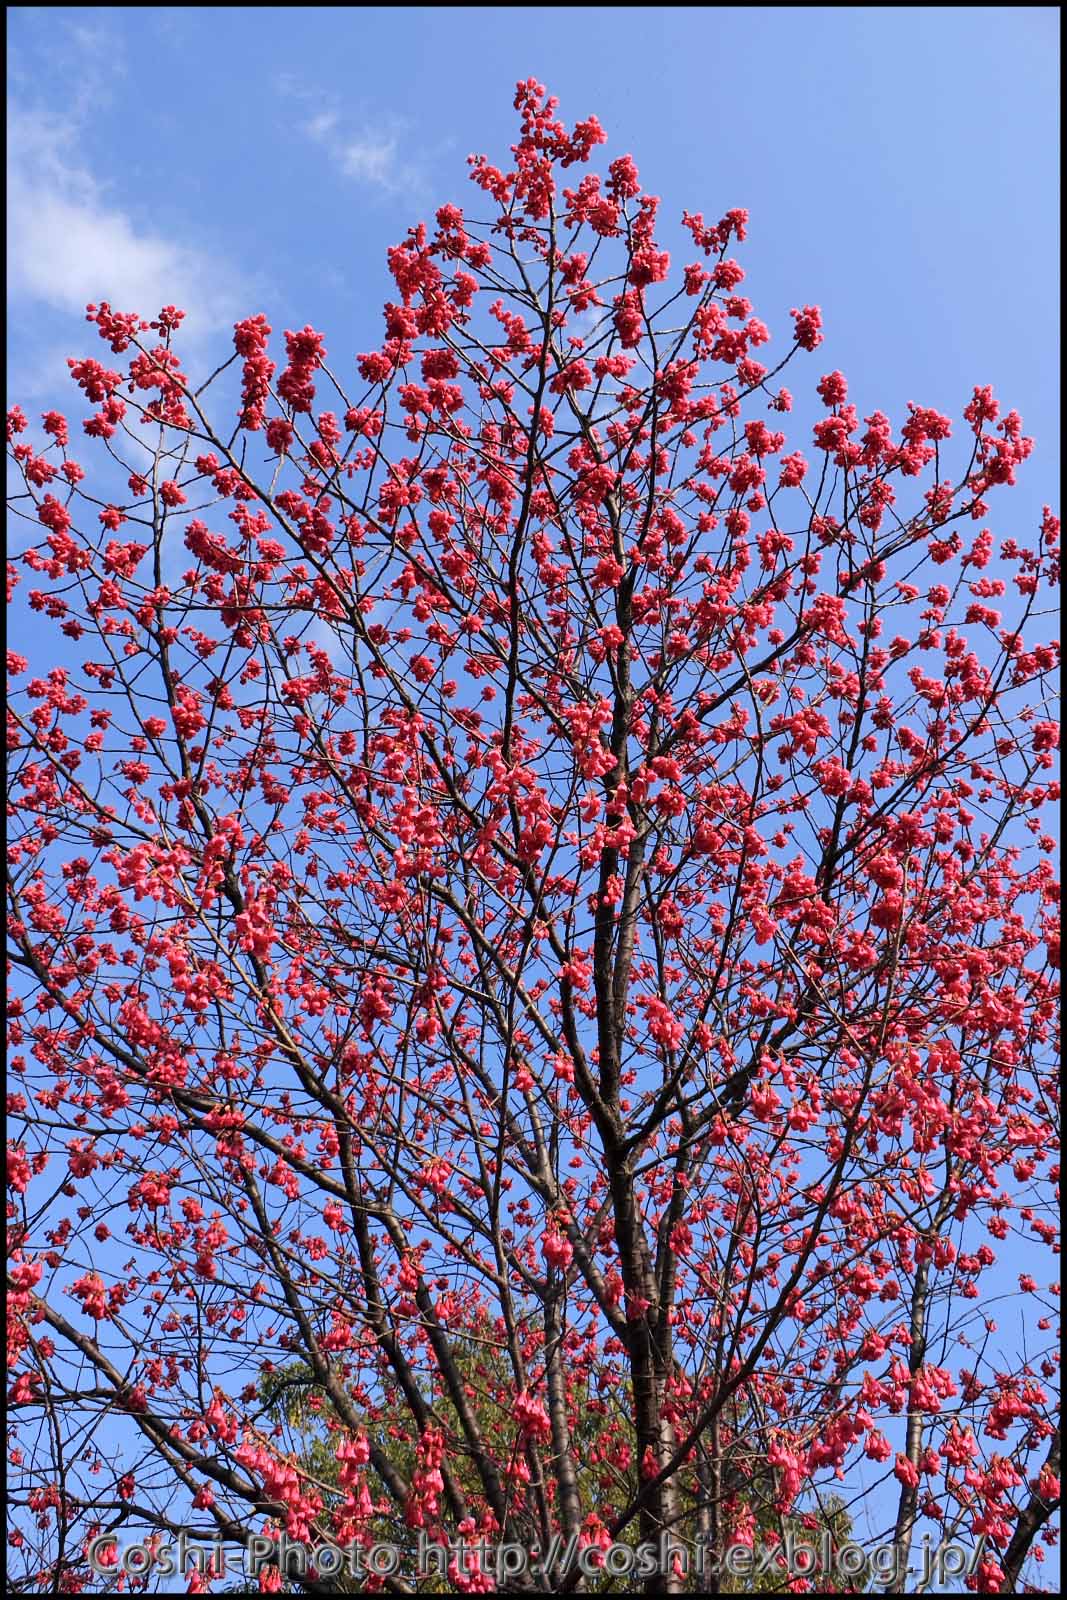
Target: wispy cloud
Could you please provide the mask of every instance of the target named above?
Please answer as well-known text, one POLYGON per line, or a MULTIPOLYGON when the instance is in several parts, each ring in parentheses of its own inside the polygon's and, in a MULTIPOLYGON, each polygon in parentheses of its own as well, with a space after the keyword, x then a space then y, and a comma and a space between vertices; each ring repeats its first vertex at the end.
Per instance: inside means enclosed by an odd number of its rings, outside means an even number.
MULTIPOLYGON (((398 117, 357 119, 343 115, 335 105, 327 104, 299 123, 300 131, 322 150, 344 178, 372 187, 389 196, 419 197, 426 187, 422 154, 414 149, 411 126, 398 117)), ((299 102, 319 102, 322 96, 288 74, 281 74, 277 81, 278 91, 299 102)))
POLYGON ((333 114, 318 114, 303 125, 303 131, 320 146, 345 178, 374 187, 386 194, 416 197, 424 191, 424 176, 417 162, 408 159, 404 152, 404 136, 402 131, 384 132, 364 128, 357 131, 346 129, 333 114))

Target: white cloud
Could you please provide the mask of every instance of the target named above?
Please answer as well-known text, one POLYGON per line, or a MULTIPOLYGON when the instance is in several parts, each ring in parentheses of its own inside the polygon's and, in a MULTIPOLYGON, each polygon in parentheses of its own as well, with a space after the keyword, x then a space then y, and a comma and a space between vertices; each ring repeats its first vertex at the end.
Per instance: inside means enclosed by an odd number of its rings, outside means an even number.
POLYGON ((313 139, 322 140, 328 137, 338 125, 339 121, 338 113, 334 111, 325 111, 319 113, 308 121, 305 125, 304 131, 313 139))
POLYGON ((239 309, 239 283, 235 273, 203 251, 153 232, 108 198, 104 187, 77 153, 78 121, 13 106, 8 121, 8 278, 10 295, 73 313, 83 312, 87 302, 107 299, 118 310, 135 311, 151 319, 164 304, 177 304, 188 312, 184 330, 193 339, 227 323, 239 309))
POLYGON ((344 143, 339 150, 339 157, 342 168, 346 175, 390 188, 396 184, 397 163, 396 140, 375 140, 371 138, 363 138, 344 143))
POLYGON ((339 116, 332 111, 318 114, 302 126, 307 136, 324 148, 329 158, 346 178, 373 186, 390 195, 418 195, 423 187, 423 176, 417 165, 403 156, 401 146, 402 132, 380 133, 364 129, 357 132, 345 128, 339 116))
POLYGON ((368 117, 358 120, 343 116, 336 105, 321 105, 321 91, 310 88, 290 73, 282 73, 274 80, 278 93, 305 105, 312 103, 319 107, 299 125, 303 134, 320 147, 344 177, 370 186, 390 195, 417 197, 426 188, 421 158, 412 154, 410 128, 402 119, 390 117, 382 127, 380 118, 375 126, 368 117))

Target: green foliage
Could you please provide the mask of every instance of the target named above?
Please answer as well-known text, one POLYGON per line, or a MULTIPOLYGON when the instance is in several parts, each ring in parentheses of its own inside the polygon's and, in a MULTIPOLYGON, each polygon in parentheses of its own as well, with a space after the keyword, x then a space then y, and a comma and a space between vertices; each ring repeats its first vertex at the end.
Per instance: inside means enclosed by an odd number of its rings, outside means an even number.
MULTIPOLYGON (((571 1440, 582 1507, 595 1508, 633 1492, 637 1485, 633 1431, 624 1387, 603 1395, 589 1395, 572 1423, 571 1440)), ((335 1444, 325 1421, 331 1410, 325 1393, 306 1364, 296 1361, 260 1380, 260 1396, 268 1419, 285 1434, 302 1471, 312 1479, 327 1503, 341 1500, 335 1444)), ((774 1509, 775 1485, 770 1469, 751 1471, 751 1448, 727 1450, 722 1474, 725 1495, 736 1497, 753 1512, 756 1544, 807 1543, 822 1551, 828 1533, 832 1550, 851 1542, 852 1523, 844 1503, 834 1495, 784 1518, 774 1509)), ((512 1376, 503 1351, 491 1344, 468 1340, 458 1362, 479 1427, 498 1457, 505 1460, 515 1432, 506 1407, 512 1376)), ((415 1465, 415 1442, 408 1403, 387 1380, 377 1406, 364 1412, 364 1429, 370 1442, 384 1452, 407 1482, 415 1465)), ((449 1440, 448 1463, 461 1489, 476 1499, 480 1484, 453 1405, 445 1395, 423 1395, 449 1440)), ((410 1583, 415 1580, 418 1537, 395 1512, 374 1519, 367 1529, 371 1541, 396 1545, 402 1553, 398 1575, 410 1583)), ((724 1595, 785 1592, 784 1570, 775 1563, 769 1571, 743 1579, 720 1572, 713 1586, 724 1595)), ((674 1530, 674 1538, 691 1553, 687 1592, 704 1593, 710 1580, 700 1578, 695 1555, 699 1535, 695 1510, 685 1515, 674 1530)), ((822 1574, 811 1586, 812 1593, 864 1593, 870 1585, 868 1570, 850 1582, 822 1574)), ((626 1593, 626 1581, 606 1576, 584 1581, 585 1593, 626 1593)), ((420 1593, 454 1593, 447 1579, 423 1576, 417 1581, 420 1593)), ((362 1579, 341 1576, 331 1582, 329 1593, 366 1592, 362 1579)), ((618 1541, 637 1547, 636 1519, 618 1541)), ((746 1432, 738 1428, 734 1446, 742 1446, 746 1432)), ((286 1592, 297 1592, 299 1585, 288 1581, 286 1592)))

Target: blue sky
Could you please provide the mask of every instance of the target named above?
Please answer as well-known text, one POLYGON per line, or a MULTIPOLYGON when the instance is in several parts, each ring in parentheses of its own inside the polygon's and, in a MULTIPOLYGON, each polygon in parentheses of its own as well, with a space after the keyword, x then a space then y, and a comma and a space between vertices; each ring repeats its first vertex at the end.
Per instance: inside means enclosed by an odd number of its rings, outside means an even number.
POLYGON ((183 304, 202 359, 225 351, 234 318, 264 309, 275 328, 315 324, 339 365, 380 340, 380 306, 390 292, 384 249, 444 200, 472 201, 465 157, 480 150, 503 162, 514 134, 513 83, 534 74, 555 92, 569 121, 595 111, 609 132, 609 155, 631 151, 647 186, 662 196, 665 241, 684 253, 676 222, 685 207, 715 216, 738 204, 751 211, 750 237, 740 252, 756 312, 783 338, 792 304, 820 304, 827 338, 816 359, 793 377, 807 387, 833 366, 845 371, 861 413, 879 406, 899 421, 909 398, 958 415, 974 384, 990 382, 1039 442, 1011 502, 1018 532, 1030 532, 1056 481, 1058 10, 1035 8, 373 8, 22 8, 9 9, 11 396, 37 411, 68 391, 63 357, 95 350, 78 312, 89 298, 152 314, 164 300, 183 304))

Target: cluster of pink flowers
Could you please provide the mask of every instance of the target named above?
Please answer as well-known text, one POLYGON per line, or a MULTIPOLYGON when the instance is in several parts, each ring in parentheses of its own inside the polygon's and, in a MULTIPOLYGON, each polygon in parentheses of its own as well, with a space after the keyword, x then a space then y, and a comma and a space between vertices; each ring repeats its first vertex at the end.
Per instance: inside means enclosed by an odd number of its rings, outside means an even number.
MULTIPOLYGON (((237 323, 234 330, 234 342, 237 353, 243 358, 242 379, 242 406, 238 424, 250 431, 257 431, 263 428, 266 418, 266 407, 275 366, 266 353, 271 329, 264 316, 260 314, 237 323)), ((290 362, 292 365, 292 351, 290 347, 290 362)))

